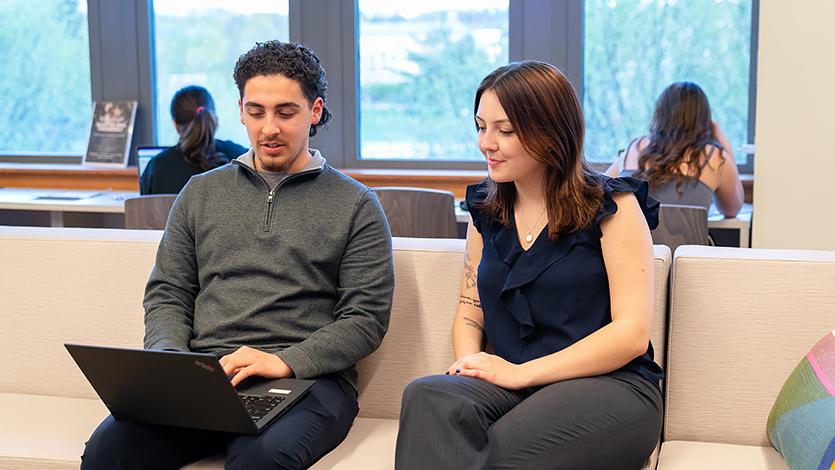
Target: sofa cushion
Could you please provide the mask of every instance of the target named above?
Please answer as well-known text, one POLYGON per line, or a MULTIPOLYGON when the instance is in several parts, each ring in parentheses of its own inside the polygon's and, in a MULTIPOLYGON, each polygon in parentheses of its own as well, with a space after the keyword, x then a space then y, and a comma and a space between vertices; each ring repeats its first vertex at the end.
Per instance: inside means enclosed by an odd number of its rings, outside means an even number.
MULTIPOLYGON (((346 439, 335 449, 326 455, 310 468, 314 470, 352 470, 356 469, 371 470, 389 470, 394 468, 394 455, 398 424, 397 420, 367 418, 358 417, 355 421, 346 439)), ((219 470, 224 468, 225 455, 219 454, 185 466, 182 470, 219 470)))
MULTIPOLYGON (((363 418, 357 418, 346 439, 335 449, 321 459, 310 468, 314 470, 390 470, 394 468, 395 449, 398 426, 398 420, 363 418)), ((217 455, 183 467, 183 470, 211 470, 222 469, 225 459, 223 455, 217 455)), ((659 449, 656 448, 643 470, 655 470, 659 449)))
POLYGON ((671 307, 668 341, 664 441, 696 441, 761 446, 769 446, 765 431, 768 414, 783 383, 800 358, 823 332, 831 330, 835 301, 835 253, 798 250, 775 250, 685 246, 678 248, 673 265, 671 307))
POLYGON ((668 294, 669 278, 672 262, 672 257, 669 247, 662 245, 653 245, 655 274, 655 302, 653 313, 650 338, 654 351, 654 360, 665 370, 665 362, 667 343, 667 332, 668 294))
POLYGON ((152 267, 161 232, 136 230, 11 227, 0 227, 0 258, 3 268, 0 272, 0 310, 5 318, 0 324, 0 357, 15 357, 14 371, 0 375, 0 392, 97 399, 96 394, 63 346, 66 342, 140 348, 144 332, 142 299, 145 285, 152 267))
POLYGON ((94 429, 108 414, 107 408, 97 399, 54 397, 35 395, 0 393, 0 468, 43 469, 77 469, 84 444, 94 429))
POLYGON ((414 378, 444 372, 453 361, 451 330, 459 295, 459 287, 464 265, 464 240, 393 238, 395 280, 393 307, 388 331, 379 349, 358 364, 360 417, 399 419, 402 391, 414 378))
POLYGON ((314 470, 323 470, 327 469, 344 470, 362 469, 367 470, 389 470, 394 468, 395 447, 399 420, 364 418, 357 418, 345 440, 335 449, 321 459, 310 468, 314 470))
POLYGON ((801 360, 785 382, 775 402, 768 419, 767 430, 770 442, 774 447, 794 469, 806 469, 831 468, 835 459, 835 391, 835 331, 827 334, 811 348, 801 360))
POLYGON ((789 470, 789 468, 776 451, 770 447, 753 446, 713 443, 686 441, 667 441, 662 444, 657 470, 704 470, 708 469, 761 470, 789 470))

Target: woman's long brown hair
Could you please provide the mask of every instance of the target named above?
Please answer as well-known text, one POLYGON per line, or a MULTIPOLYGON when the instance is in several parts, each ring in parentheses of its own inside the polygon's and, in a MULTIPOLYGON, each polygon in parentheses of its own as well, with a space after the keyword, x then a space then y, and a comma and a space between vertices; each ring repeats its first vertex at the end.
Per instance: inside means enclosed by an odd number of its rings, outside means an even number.
POLYGON ((173 97, 170 108, 171 116, 178 128, 179 138, 178 144, 185 160, 202 171, 206 171, 224 164, 226 160, 216 151, 215 138, 215 131, 218 125, 215 115, 214 100, 205 88, 198 86, 188 86, 179 90, 173 97))
POLYGON ((699 178, 708 161, 706 147, 711 146, 718 148, 720 152, 725 150, 714 135, 711 112, 707 96, 697 84, 690 82, 676 82, 667 87, 657 100, 650 127, 649 143, 639 154, 637 176, 646 179, 652 187, 660 186, 675 178, 676 188, 679 192, 686 177, 699 178), (688 171, 682 174, 682 164, 686 164, 688 171))
MULTIPOLYGON (((563 73, 550 64, 534 61, 521 61, 502 66, 491 73, 480 83, 475 96, 474 117, 477 112, 481 97, 489 89, 496 94, 525 151, 537 161, 545 165, 544 188, 548 218, 548 237, 553 240, 562 232, 573 232, 585 228, 591 223, 602 203, 602 185, 600 177, 588 166, 583 157, 584 125, 582 110, 573 87, 563 73)), ((481 209, 508 227, 516 198, 514 183, 497 183, 488 177, 488 194, 481 209)))

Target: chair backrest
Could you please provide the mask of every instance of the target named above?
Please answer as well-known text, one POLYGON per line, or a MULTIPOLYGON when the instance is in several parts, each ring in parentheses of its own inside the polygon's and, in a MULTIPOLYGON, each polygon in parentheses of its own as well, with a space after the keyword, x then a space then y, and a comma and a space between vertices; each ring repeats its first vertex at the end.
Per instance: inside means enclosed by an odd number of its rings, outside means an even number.
POLYGON ((125 229, 143 229, 160 230, 164 229, 171 208, 177 196, 176 194, 159 194, 157 195, 144 195, 125 199, 124 203, 125 207, 125 229))
POLYGON ((14 371, 0 376, 0 394, 13 393, 96 399, 96 394, 63 346, 64 342, 142 348, 144 331, 142 303, 145 285, 152 268, 162 232, 115 229, 28 227, 0 227, 0 257, 3 261, 3 269, 0 273, 0 311, 4 315, 0 327, 0 357, 15 357, 14 371))
POLYGON ((653 243, 667 245, 673 254, 679 245, 709 245, 707 211, 704 207, 696 206, 661 204, 659 212, 659 223, 657 228, 651 232, 653 243))
POLYGON ((457 224, 454 209, 454 196, 451 192, 431 189, 402 187, 380 187, 374 189, 386 214, 393 236, 400 237, 429 238, 457 238, 458 234, 457 224))

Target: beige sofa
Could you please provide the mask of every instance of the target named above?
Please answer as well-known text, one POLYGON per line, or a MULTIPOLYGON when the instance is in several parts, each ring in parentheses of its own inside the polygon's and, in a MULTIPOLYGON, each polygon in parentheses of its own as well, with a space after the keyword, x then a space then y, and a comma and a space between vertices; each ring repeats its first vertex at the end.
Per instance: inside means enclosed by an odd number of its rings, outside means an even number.
MULTIPOLYGON (((669 378, 665 385, 668 413, 658 469, 783 469, 787 468, 764 440, 765 416, 784 378, 806 350, 833 325, 824 325, 832 316, 835 294, 824 290, 835 282, 835 254, 680 248, 673 276, 669 378)), ((62 346, 64 342, 140 347, 143 333, 141 302, 144 284, 152 266, 160 231, 0 227, 0 315, 0 353, 6 360, 6 372, 0 376, 0 468, 77 468, 85 438, 108 413, 62 346)), ((360 364, 360 415, 345 442, 317 463, 313 469, 392 469, 401 391, 412 378, 444 371, 451 361, 450 324, 457 300, 464 245, 462 240, 394 239, 396 287, 390 330, 380 349, 360 364)), ((655 246, 656 308, 652 336, 659 362, 664 363, 669 249, 655 246)), ((192 464, 187 468, 222 468, 222 456, 192 464)), ((646 468, 655 468, 655 455, 646 468)))
MULTIPOLYGON (((143 332, 141 299, 145 282, 151 269, 161 232, 99 229, 69 229, 0 227, 0 257, 3 261, 0 282, 0 357, 7 358, 6 372, 0 375, 0 468, 56 469, 77 467, 84 442, 96 426, 108 413, 62 346, 66 342, 141 348, 143 332)), ((464 246, 463 240, 399 239, 394 240, 396 287, 390 329, 380 349, 360 364, 360 414, 345 442, 315 465, 314 469, 392 469, 401 394, 405 385, 415 377, 443 372, 452 360, 450 325, 457 301, 464 246)), ((670 255, 666 247, 656 247, 658 300, 653 342, 663 352, 663 322, 670 255)), ((222 455, 193 464, 187 468, 222 468, 222 455)))

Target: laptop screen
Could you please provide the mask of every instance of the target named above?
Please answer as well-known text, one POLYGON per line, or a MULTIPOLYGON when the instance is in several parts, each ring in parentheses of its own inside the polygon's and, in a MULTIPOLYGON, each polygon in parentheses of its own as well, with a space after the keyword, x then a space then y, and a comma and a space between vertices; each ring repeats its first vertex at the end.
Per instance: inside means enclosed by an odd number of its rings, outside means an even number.
POLYGON ((168 147, 154 146, 141 146, 137 148, 137 159, 138 173, 140 177, 143 173, 148 163, 152 158, 160 153, 168 147))

